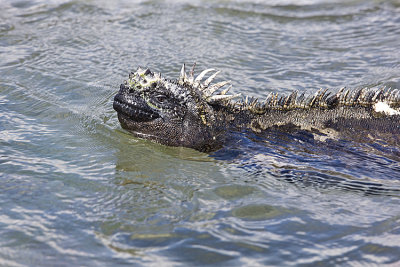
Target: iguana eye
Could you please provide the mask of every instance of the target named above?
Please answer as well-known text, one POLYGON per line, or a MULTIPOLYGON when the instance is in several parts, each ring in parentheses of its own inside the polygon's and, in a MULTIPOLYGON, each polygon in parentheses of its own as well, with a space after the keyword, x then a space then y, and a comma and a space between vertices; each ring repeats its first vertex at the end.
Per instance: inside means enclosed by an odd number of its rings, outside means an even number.
POLYGON ((164 95, 157 95, 156 94, 155 99, 158 101, 156 102, 163 103, 166 101, 167 97, 164 95))

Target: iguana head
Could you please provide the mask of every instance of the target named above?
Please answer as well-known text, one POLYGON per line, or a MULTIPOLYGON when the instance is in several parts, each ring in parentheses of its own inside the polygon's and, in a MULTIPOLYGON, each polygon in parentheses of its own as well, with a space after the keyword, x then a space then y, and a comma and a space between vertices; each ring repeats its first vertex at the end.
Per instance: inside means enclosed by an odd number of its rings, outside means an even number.
POLYGON ((122 127, 139 137, 150 139, 165 145, 190 147, 200 150, 209 150, 221 143, 221 139, 226 128, 218 114, 218 109, 222 107, 225 102, 238 95, 226 95, 229 88, 217 94, 213 94, 216 90, 229 83, 223 82, 211 84, 212 81, 219 72, 215 72, 203 82, 204 75, 215 70, 208 69, 199 74, 195 79, 193 75, 194 67, 187 75, 184 64, 179 80, 169 80, 162 77, 160 73, 154 73, 147 69, 139 68, 130 74, 128 80, 121 84, 120 89, 114 100, 113 107, 118 113, 118 118, 122 127))

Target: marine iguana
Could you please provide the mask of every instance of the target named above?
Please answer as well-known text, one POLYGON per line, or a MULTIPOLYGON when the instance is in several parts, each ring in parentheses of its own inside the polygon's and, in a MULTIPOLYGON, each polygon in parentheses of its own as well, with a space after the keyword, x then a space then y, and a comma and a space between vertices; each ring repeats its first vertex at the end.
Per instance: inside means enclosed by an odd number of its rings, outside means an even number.
POLYGON ((315 94, 306 96, 295 91, 283 97, 273 92, 263 101, 247 98, 235 101, 241 94, 227 94, 232 86, 228 81, 213 83, 214 78, 221 72, 213 69, 207 69, 203 71, 195 78, 194 73, 195 63, 187 74, 184 64, 181 70, 180 77, 176 80, 165 79, 162 75, 140 67, 129 75, 129 79, 120 85, 120 90, 114 98, 113 107, 117 112, 119 121, 122 127, 138 137, 152 140, 165 145, 189 147, 201 151, 211 151, 220 148, 229 137, 229 131, 250 130, 255 133, 261 133, 270 129, 276 129, 284 131, 303 130, 309 131, 319 138, 342 138, 369 142, 375 138, 400 145, 400 91, 396 89, 370 89, 366 88, 349 90, 342 89, 335 93, 320 89, 315 94), (205 75, 214 72, 206 80, 205 75))

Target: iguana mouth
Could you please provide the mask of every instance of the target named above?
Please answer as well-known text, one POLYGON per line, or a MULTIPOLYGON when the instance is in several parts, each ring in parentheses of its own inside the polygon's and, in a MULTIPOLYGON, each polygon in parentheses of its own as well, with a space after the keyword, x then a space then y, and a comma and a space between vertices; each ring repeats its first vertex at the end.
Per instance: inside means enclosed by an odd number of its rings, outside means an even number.
POLYGON ((160 117, 159 114, 154 111, 145 103, 140 99, 135 98, 134 102, 132 99, 128 100, 125 96, 121 94, 117 94, 114 98, 113 106, 114 110, 127 116, 132 120, 140 122, 150 121, 160 117))

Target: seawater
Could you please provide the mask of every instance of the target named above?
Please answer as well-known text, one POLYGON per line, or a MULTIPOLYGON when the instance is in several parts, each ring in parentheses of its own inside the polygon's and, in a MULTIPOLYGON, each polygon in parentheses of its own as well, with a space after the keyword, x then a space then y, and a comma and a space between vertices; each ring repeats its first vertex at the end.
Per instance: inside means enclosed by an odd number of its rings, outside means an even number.
POLYGON ((345 141, 320 143, 305 134, 282 135, 272 131, 265 140, 248 133, 236 133, 225 148, 210 154, 183 148, 171 148, 134 138, 120 128, 112 103, 113 96, 129 72, 140 66, 163 72, 165 77, 176 78, 182 63, 197 62, 198 70, 211 67, 222 70, 221 79, 232 81, 234 92, 265 99, 270 92, 289 93, 295 90, 310 93, 320 88, 338 89, 344 86, 351 88, 382 86, 400 89, 400 5, 398 1, 322 1, 316 0, 282 1, 18 1, 4 0, 0 5, 0 266, 97 266, 156 265, 168 266, 209 265, 243 266, 286 265, 397 265, 400 260, 400 149, 379 142, 356 145, 345 141))

